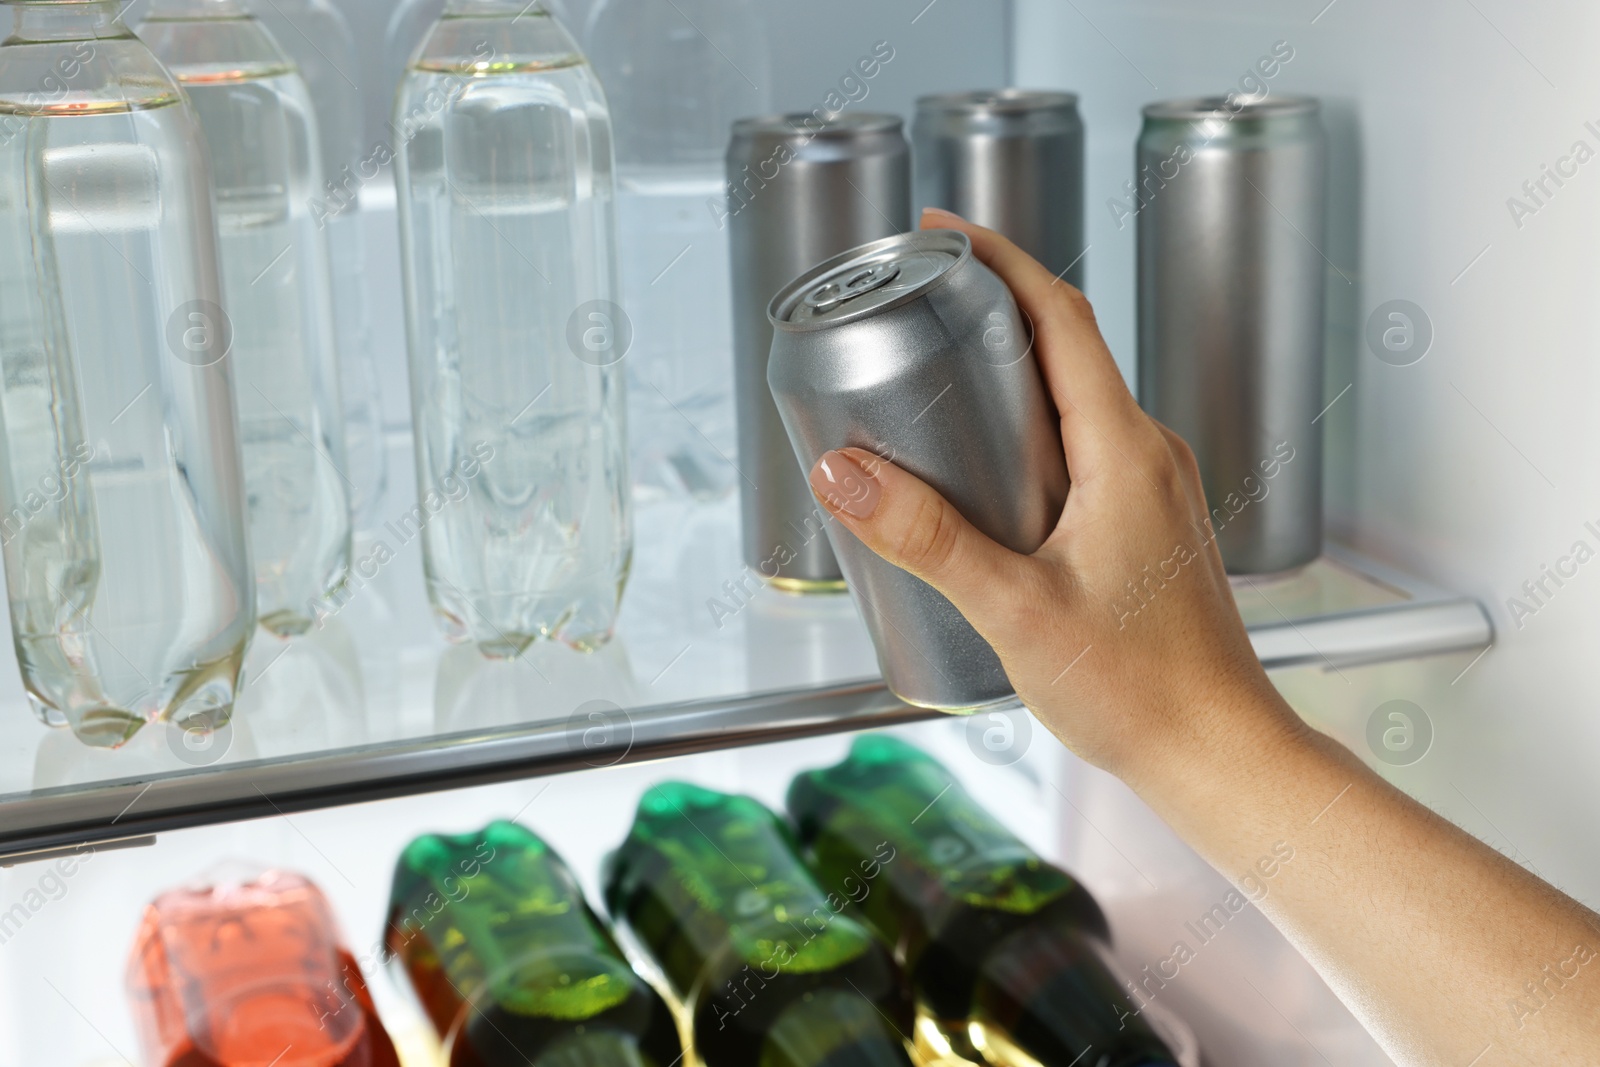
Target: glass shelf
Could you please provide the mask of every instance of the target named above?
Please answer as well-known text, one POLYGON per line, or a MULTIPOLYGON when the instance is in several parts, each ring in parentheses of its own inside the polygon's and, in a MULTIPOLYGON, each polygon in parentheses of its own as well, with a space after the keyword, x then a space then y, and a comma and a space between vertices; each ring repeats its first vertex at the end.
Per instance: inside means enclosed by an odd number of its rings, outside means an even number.
MULTIPOLYGON (((0 660, 0 859, 88 843, 134 842, 163 831, 461 786, 937 717, 896 701, 881 685, 870 641, 848 595, 794 596, 763 587, 740 562, 737 497, 714 501, 642 500, 637 506, 635 562, 615 640, 592 655, 544 644, 511 661, 486 661, 473 648, 447 645, 434 626, 424 594, 418 541, 387 522, 360 537, 352 594, 321 630, 289 644, 258 631, 247 662, 247 683, 231 726, 199 748, 168 723, 150 724, 118 751, 88 749, 67 731, 43 727, 28 709, 12 656, 0 660)), ((1266 666, 1343 665, 1481 647, 1493 638, 1482 607, 1338 551, 1292 577, 1239 583, 1235 591, 1266 666)), ((394 441, 392 489, 379 514, 399 519, 413 504, 408 441, 394 441)))

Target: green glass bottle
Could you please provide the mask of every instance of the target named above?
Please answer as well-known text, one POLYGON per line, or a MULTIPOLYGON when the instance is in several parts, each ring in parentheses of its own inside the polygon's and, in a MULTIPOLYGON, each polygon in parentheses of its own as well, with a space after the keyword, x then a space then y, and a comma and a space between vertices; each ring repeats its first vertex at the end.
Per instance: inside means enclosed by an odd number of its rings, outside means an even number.
POLYGON ((1099 944, 1109 940, 1108 926, 1096 902, 1070 874, 1044 861, 976 802, 941 763, 893 736, 867 735, 857 739, 846 761, 796 777, 786 800, 809 861, 823 887, 845 897, 892 945, 909 973, 920 1009, 958 1056, 1002 1064, 1023 1063, 1054 1067, 1158 1067, 1174 1063, 1173 1055, 1143 1020, 1099 955, 1099 944))
POLYGON ((843 912, 843 902, 830 903, 798 856, 793 839, 781 818, 753 799, 667 782, 646 792, 628 836, 607 862, 604 897, 614 919, 651 957, 690 1018, 697 1052, 705 1067, 908 1067, 913 1007, 908 985, 887 948, 866 926, 843 912))
POLYGON ((585 902, 580 886, 561 858, 534 834, 513 822, 495 821, 476 834, 419 836, 405 848, 396 866, 385 939, 390 954, 397 959, 444 1044, 452 1067, 671 1067, 682 1058, 682 1049, 672 1013, 660 996, 632 970, 606 928, 585 902))

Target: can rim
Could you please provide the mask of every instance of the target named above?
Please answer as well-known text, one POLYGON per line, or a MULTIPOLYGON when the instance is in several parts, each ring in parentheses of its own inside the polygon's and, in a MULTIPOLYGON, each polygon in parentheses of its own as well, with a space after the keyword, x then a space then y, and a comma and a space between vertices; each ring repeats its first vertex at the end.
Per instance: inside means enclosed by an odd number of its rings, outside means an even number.
POLYGON ((765 137, 816 139, 847 139, 871 134, 900 132, 903 128, 903 119, 898 115, 889 113, 844 111, 835 113, 821 125, 809 125, 818 121, 816 112, 794 111, 743 117, 734 121, 731 129, 732 137, 765 137))
POLYGON ((1020 115, 1034 112, 1076 109, 1079 98, 1076 93, 1056 90, 1037 90, 1010 87, 996 90, 977 90, 929 94, 918 97, 916 104, 918 112, 968 114, 1020 115))
POLYGON ((850 323, 903 306, 942 286, 958 269, 973 257, 971 240, 962 231, 943 229, 926 229, 893 235, 857 246, 814 265, 779 290, 767 307, 767 316, 773 328, 793 332, 812 332, 850 323), (831 319, 796 322, 782 316, 803 298, 804 294, 815 287, 819 279, 837 271, 849 263, 897 245, 908 246, 918 251, 944 252, 955 257, 955 262, 936 276, 886 302, 846 313, 831 319))
POLYGON ((1317 113, 1320 109, 1320 102, 1316 97, 1294 95, 1267 97, 1252 97, 1241 93, 1176 99, 1152 103, 1143 107, 1144 118, 1190 120, 1219 119, 1231 121, 1299 116, 1317 113))

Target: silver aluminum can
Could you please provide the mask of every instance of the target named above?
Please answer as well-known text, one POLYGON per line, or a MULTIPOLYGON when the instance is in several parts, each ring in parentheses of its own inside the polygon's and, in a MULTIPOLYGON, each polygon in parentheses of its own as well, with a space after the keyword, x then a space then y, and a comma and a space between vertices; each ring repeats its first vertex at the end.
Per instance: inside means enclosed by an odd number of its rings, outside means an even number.
POLYGON ((898 116, 847 112, 824 121, 812 112, 744 119, 734 124, 726 161, 733 306, 736 404, 745 563, 771 584, 793 592, 841 590, 844 578, 822 529, 828 524, 796 462, 767 384, 767 362, 773 339, 766 309, 778 290, 814 264, 864 242, 910 229, 910 151, 898 116))
POLYGON ((939 207, 1003 234, 1069 283, 1081 289, 1085 273, 1084 200, 1084 130, 1074 93, 1008 89, 930 95, 919 98, 913 132, 916 208, 939 207))
POLYGON ((1137 149, 1138 307, 1139 397, 1146 410, 1189 442, 1198 460, 1218 547, 1230 574, 1269 574, 1294 570, 1316 559, 1322 548, 1322 431, 1324 332, 1326 137, 1313 98, 1282 97, 1254 101, 1217 97, 1148 105, 1137 149))
MULTIPOLYGON (((1033 553, 1054 529, 1066 500, 1068 481, 1057 413, 1032 354, 1030 332, 1004 282, 974 257, 968 237, 956 231, 926 230, 872 242, 823 263, 781 290, 770 307, 775 333, 767 377, 802 468, 808 470, 828 450, 850 446, 870 450, 928 482, 982 532, 1017 552, 1033 553)), ((966 714, 1009 701, 1015 693, 994 651, 946 598, 923 581, 881 559, 837 522, 830 522, 827 531, 875 645, 883 676, 896 697, 915 705, 966 714)))

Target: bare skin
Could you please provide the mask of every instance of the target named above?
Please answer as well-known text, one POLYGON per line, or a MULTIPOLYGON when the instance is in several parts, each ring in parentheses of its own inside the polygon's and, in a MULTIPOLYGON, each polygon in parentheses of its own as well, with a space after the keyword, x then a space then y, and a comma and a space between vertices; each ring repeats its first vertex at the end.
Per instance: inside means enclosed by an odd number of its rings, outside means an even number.
POLYGON ((1036 327, 1035 352, 1058 410, 1072 489, 1058 527, 1036 554, 1021 556, 986 538, 925 483, 871 453, 851 448, 826 454, 812 472, 812 487, 829 511, 874 551, 940 589, 997 650, 1025 705, 1076 754, 1121 778, 1221 873, 1238 880, 1285 842, 1295 858, 1277 867, 1261 907, 1400 1065, 1462 1067, 1600 1063, 1600 917, 1386 783, 1344 747, 1307 726, 1278 694, 1253 653, 1207 525, 1207 511, 1193 454, 1181 439, 1141 411, 1114 364, 1086 299, 1002 237, 943 212, 928 211, 922 226, 962 230, 978 256, 1004 279, 1036 327), (1128 581, 1170 559, 1180 570, 1136 615, 1118 615, 1128 581))

